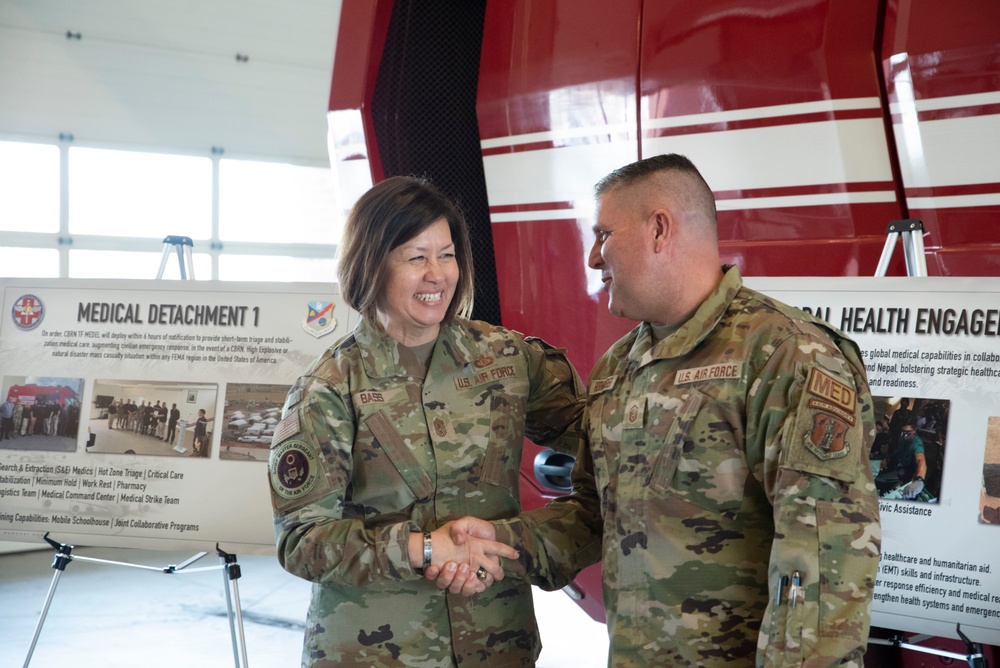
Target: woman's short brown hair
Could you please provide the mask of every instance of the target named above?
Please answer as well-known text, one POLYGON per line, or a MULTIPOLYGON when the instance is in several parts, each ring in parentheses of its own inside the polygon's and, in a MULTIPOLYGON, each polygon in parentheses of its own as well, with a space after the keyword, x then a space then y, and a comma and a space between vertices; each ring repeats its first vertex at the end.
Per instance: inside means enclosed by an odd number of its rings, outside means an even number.
POLYGON ((467 316, 471 312, 474 293, 471 248, 464 217, 458 207, 427 180, 408 176, 393 176, 375 185, 359 198, 348 215, 340 248, 338 271, 341 295, 349 305, 372 323, 377 325, 377 307, 384 290, 387 261, 391 251, 414 238, 443 217, 449 225, 460 276, 444 320, 450 321, 457 315, 467 316))

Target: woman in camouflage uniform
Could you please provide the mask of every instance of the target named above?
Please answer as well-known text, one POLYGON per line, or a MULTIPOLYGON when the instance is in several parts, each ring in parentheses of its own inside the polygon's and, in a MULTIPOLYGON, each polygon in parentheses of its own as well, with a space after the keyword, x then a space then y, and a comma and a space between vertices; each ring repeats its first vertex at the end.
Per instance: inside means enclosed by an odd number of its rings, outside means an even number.
POLYGON ((429 183, 415 178, 392 177, 363 194, 348 217, 338 271, 343 298, 364 317, 355 330, 317 359, 291 389, 270 452, 270 476, 279 561, 289 572, 314 582, 301 665, 315 666, 533 666, 541 648, 528 584, 503 579, 498 557, 515 557, 512 547, 475 538, 458 547, 448 538, 447 523, 468 514, 487 519, 511 518, 519 513, 519 469, 524 436, 542 445, 564 438, 563 448, 575 451, 574 426, 583 409, 582 384, 562 351, 512 331, 462 317, 472 308, 472 256, 464 221, 458 209, 429 183), (479 594, 468 599, 441 590, 421 575, 423 568, 452 561, 480 574, 479 594))

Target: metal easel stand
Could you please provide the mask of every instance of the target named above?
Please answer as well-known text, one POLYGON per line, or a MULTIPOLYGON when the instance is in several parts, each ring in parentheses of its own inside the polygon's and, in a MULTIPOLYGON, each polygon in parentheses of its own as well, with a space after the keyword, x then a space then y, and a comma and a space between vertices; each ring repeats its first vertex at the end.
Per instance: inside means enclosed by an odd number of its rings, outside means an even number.
POLYGON ((236 555, 226 553, 216 545, 216 551, 222 561, 221 565, 192 569, 187 567, 209 554, 202 551, 181 564, 158 567, 72 555, 75 546, 56 542, 47 533, 42 537, 57 551, 51 568, 55 570, 23 667, 29 667, 39 637, 61 576, 70 562, 74 560, 129 567, 160 572, 167 574, 183 574, 222 569, 224 582, 233 650, 235 668, 244 668, 248 666, 241 611, 239 607, 238 580, 240 576, 240 568, 236 561, 236 555), (237 641, 237 623, 239 630, 239 645, 237 641), (234 597, 236 605, 234 613, 233 601, 234 597))
POLYGON ((189 278, 194 281, 194 271, 192 254, 193 250, 193 242, 190 237, 170 235, 164 238, 163 243, 164 245, 163 252, 156 279, 162 279, 171 252, 175 251, 178 259, 181 280, 185 280, 189 278))
POLYGON ((885 277, 897 240, 902 236, 904 253, 908 276, 924 277, 928 276, 923 239, 924 227, 922 221, 915 219, 891 221, 886 230, 887 238, 875 273, 875 277, 885 277))
MULTIPOLYGON (((885 277, 897 240, 902 236, 907 273, 909 277, 927 277, 926 259, 922 235, 924 230, 922 221, 915 219, 891 221, 886 230, 887 238, 875 273, 876 277, 885 277)), ((896 647, 964 661, 974 668, 989 668, 982 651, 982 645, 971 640, 961 631, 960 624, 956 624, 956 631, 960 639, 965 643, 967 652, 963 654, 915 644, 934 636, 926 635, 916 635, 904 640, 902 636, 898 634, 888 638, 879 638, 869 637, 869 643, 896 647)))
MULTIPOLYGON (((238 589, 241 572, 236 555, 227 553, 216 544, 216 551, 221 561, 221 565, 192 569, 187 567, 209 554, 202 551, 179 565, 156 567, 73 555, 74 546, 56 542, 49 538, 48 532, 42 537, 57 551, 52 566, 55 571, 23 667, 28 668, 58 584, 62 574, 71 561, 76 560, 130 567, 161 572, 168 574, 191 573, 222 569, 235 668, 248 668, 246 645, 238 589)), ((163 239, 164 248, 157 276, 158 280, 162 278, 168 260, 172 252, 176 252, 182 280, 194 280, 194 274, 192 254, 193 242, 188 236, 168 236, 163 239)))
POLYGON ((886 645, 904 649, 908 649, 952 659, 965 661, 973 668, 989 668, 988 663, 983 654, 981 644, 970 640, 960 629, 960 624, 956 624, 956 631, 961 640, 965 643, 967 651, 966 655, 941 649, 914 644, 932 637, 928 635, 918 635, 905 640, 898 635, 887 638, 869 638, 869 643, 886 645))

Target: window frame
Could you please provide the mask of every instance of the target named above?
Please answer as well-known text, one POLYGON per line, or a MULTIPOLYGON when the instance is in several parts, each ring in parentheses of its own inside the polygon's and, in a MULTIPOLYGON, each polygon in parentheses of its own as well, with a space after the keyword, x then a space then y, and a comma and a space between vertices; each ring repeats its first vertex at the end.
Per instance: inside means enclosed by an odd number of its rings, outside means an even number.
MULTIPOLYGON (((69 274, 70 250, 128 251, 162 253, 173 247, 165 245, 163 239, 90 234, 69 234, 69 150, 73 147, 206 157, 206 153, 120 145, 100 142, 78 142, 70 135, 62 134, 56 142, 0 134, 0 141, 53 145, 59 149, 59 228, 57 232, 0 231, 1 246, 15 248, 56 249, 59 253, 58 278, 74 278, 69 274)), ((319 165, 309 162, 290 160, 264 160, 251 156, 224 155, 224 150, 213 146, 208 153, 212 166, 211 233, 208 239, 193 239, 192 253, 209 255, 211 271, 209 278, 196 273, 197 280, 219 280, 219 257, 225 254, 335 260, 338 247, 337 243, 292 243, 221 240, 219 234, 220 163, 223 158, 329 168, 328 164, 319 165)), ((156 278, 157 267, 150 266, 149 278, 156 278)), ((335 209, 342 209, 340 202, 335 202, 335 209)), ((329 281, 335 281, 335 275, 331 274, 329 281)))

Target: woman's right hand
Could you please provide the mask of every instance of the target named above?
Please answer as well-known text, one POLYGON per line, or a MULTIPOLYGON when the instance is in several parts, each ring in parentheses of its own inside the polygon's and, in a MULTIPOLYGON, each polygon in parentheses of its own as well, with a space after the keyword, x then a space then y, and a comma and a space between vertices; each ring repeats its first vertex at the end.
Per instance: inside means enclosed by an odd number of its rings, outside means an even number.
POLYGON ((481 592, 496 581, 502 580, 504 576, 500 558, 515 559, 519 556, 517 550, 503 543, 495 541, 495 529, 488 521, 472 517, 465 518, 447 523, 431 534, 434 545, 432 564, 425 572, 425 577, 435 581, 439 588, 467 596, 481 592), (479 567, 485 571, 485 577, 480 579, 477 575, 479 567), (437 549, 439 542, 444 548, 440 559, 437 549))

